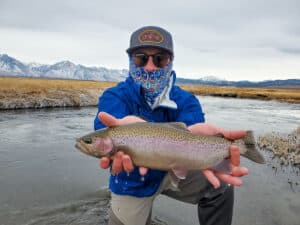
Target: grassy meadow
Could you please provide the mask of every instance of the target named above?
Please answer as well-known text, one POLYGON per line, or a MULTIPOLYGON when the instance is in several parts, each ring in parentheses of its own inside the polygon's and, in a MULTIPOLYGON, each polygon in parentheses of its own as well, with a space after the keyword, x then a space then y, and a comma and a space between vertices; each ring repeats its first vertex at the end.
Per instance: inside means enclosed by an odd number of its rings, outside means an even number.
POLYGON ((12 77, 0 77, 0 90, 1 94, 4 93, 14 93, 21 92, 29 94, 46 93, 50 90, 57 90, 82 91, 88 89, 97 89, 101 90, 110 87, 116 84, 113 82, 104 82, 92 81, 72 80, 54 79, 34 78, 12 77))
POLYGON ((78 80, 45 79, 43 78, 28 78, 6 77, 0 77, 0 109, 36 108, 55 107, 92 106, 97 105, 99 95, 107 88, 114 85, 116 83, 110 82, 82 81, 78 80))
POLYGON ((181 85, 182 88, 191 92, 197 95, 216 96, 224 97, 243 98, 255 99, 268 100, 277 100, 282 102, 295 103, 300 103, 300 88, 275 88, 273 87, 269 88, 235 87, 220 87, 214 86, 186 85, 181 85))
MULTIPOLYGON (((29 108, 57 107, 74 106, 84 106, 97 105, 98 97, 106 88, 113 86, 117 83, 113 82, 89 81, 35 78, 4 77, 0 77, 0 109, 29 108)), ((192 85, 181 85, 182 88, 197 95, 218 96, 222 97, 247 98, 269 100, 275 100, 292 103, 300 103, 300 88, 249 88, 227 87, 192 85)))

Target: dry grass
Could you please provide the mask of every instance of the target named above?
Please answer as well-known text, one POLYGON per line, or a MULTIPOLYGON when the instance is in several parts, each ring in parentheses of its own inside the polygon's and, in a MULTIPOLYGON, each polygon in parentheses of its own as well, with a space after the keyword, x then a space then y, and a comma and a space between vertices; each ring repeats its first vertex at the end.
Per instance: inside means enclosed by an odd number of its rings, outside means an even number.
POLYGON ((103 90, 116 84, 113 82, 87 81, 75 80, 47 79, 39 78, 28 78, 6 77, 0 77, 0 93, 8 93, 21 92, 29 94, 40 93, 45 93, 51 90, 62 90, 79 91, 83 91, 88 89, 92 89, 103 90))
MULTIPOLYGON (((36 78, 0 77, 0 108, 23 108, 27 101, 27 107, 52 107, 50 106, 58 107, 67 105, 68 106, 97 105, 98 96, 107 88, 115 85, 115 82, 90 81, 74 80, 48 79, 36 78), (63 104, 64 101, 69 103, 63 104)), ((182 88, 197 95, 204 95, 226 97, 245 98, 249 98, 269 100, 277 100, 292 103, 300 103, 300 88, 287 89, 279 88, 248 88, 226 87, 205 86, 195 85, 181 85, 182 88)))
POLYGON ((192 85, 186 86, 188 85, 183 85, 180 87, 197 95, 217 96, 224 97, 247 98, 255 99, 272 100, 277 100, 283 102, 296 103, 300 103, 300 88, 257 88, 235 87, 224 87, 208 86, 192 85))
POLYGON ((27 78, 5 77, 0 77, 0 109, 36 108, 55 107, 89 106, 93 106, 97 105, 98 97, 103 91, 105 89, 111 86, 115 85, 115 83, 111 82, 83 81, 77 80, 44 79, 40 78, 27 78))

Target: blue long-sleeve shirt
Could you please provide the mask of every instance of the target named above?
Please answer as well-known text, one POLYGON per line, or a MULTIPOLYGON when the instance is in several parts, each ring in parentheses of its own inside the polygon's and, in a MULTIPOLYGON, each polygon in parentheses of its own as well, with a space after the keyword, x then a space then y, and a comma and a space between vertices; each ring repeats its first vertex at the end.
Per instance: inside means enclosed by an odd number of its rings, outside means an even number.
MULTIPOLYGON (((141 87, 129 76, 125 82, 121 82, 116 86, 108 89, 99 97, 98 112, 103 111, 108 113, 118 118, 122 118, 129 115, 137 116, 149 122, 184 122, 187 126, 204 121, 204 114, 197 98, 190 93, 183 90, 179 87, 174 85, 171 90, 169 98, 177 104, 177 109, 162 107, 158 107, 152 110, 141 95, 141 87)), ((138 167, 135 167, 133 172, 129 173, 123 171, 117 175, 110 175, 109 187, 113 193, 121 195, 129 195, 137 197, 144 197, 153 195, 157 190, 166 172, 164 171, 149 169, 146 175, 143 177, 139 174, 138 167)), ((105 127, 99 120, 96 114, 94 125, 95 130, 105 127)))

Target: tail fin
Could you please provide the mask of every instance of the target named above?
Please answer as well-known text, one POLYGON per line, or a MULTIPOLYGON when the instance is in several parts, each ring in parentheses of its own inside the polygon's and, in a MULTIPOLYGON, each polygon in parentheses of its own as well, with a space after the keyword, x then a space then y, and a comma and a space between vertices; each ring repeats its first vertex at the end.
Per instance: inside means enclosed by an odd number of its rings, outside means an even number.
POLYGON ((247 131, 246 136, 241 140, 243 141, 245 146, 244 147, 246 148, 245 151, 241 151, 241 155, 242 155, 247 158, 253 161, 258 163, 263 164, 265 163, 265 160, 262 154, 256 149, 255 140, 254 136, 252 131, 247 131))

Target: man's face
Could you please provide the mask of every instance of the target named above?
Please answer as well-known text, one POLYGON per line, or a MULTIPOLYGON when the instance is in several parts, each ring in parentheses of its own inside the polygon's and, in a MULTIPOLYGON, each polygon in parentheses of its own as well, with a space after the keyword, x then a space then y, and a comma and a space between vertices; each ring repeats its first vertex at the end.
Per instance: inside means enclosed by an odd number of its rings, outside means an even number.
POLYGON ((141 48, 133 52, 132 54, 135 65, 140 67, 141 65, 147 71, 154 71, 159 69, 164 68, 167 66, 171 59, 171 57, 169 53, 161 49, 151 47, 147 47, 145 48, 141 48))

